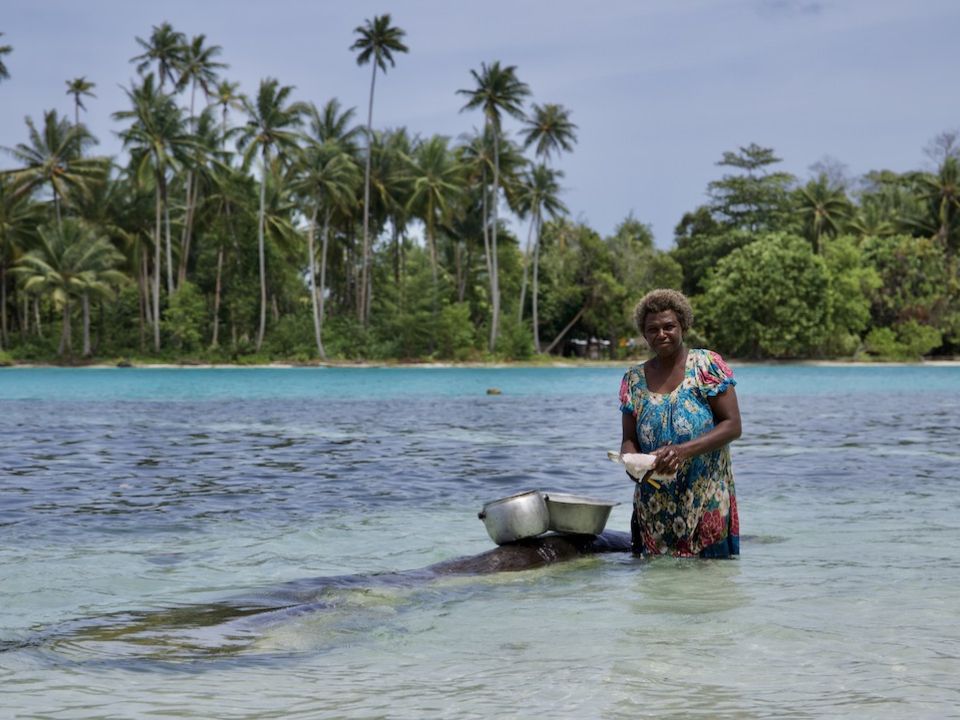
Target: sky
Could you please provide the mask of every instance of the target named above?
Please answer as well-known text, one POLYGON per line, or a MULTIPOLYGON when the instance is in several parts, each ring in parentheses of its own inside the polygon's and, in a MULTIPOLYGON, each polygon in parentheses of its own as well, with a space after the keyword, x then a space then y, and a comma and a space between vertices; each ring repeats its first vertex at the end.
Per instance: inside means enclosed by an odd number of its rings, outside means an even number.
MULTIPOLYGON (((376 15, 390 13, 410 49, 377 81, 373 121, 376 128, 406 127, 413 134, 457 137, 483 125, 479 112, 460 112, 465 100, 455 91, 474 87, 470 71, 494 61, 513 66, 532 91, 530 102, 564 104, 579 129, 575 150, 554 163, 565 173, 563 199, 573 218, 608 236, 629 215, 651 226, 658 247, 669 248, 679 218, 707 200, 707 185, 728 171, 716 165, 724 152, 754 143, 772 148, 783 161, 778 167, 806 181, 816 163, 840 164, 853 179, 871 170, 929 169, 932 163, 923 150, 938 134, 960 128, 960 99, 953 72, 960 6, 955 0, 571 0, 404 0, 386 1, 263 0, 0 0, 0 44, 14 47, 4 58, 11 78, 0 82, 0 147, 27 142, 26 115, 41 123, 43 111, 54 108, 74 116, 65 81, 82 75, 97 84, 83 119, 100 141, 98 152, 116 155, 122 151, 112 113, 128 106, 124 90, 138 79, 131 58, 142 51, 134 38, 149 38, 152 27, 166 21, 189 37, 205 33, 208 43, 222 46, 223 75, 251 96, 266 76, 295 87, 292 98, 322 104, 334 96, 365 120, 371 66, 358 67, 350 49, 356 27, 376 15)), ((0 153, 0 168, 14 166, 13 159, 0 153)), ((506 130, 515 134, 520 125, 508 121, 506 130)))

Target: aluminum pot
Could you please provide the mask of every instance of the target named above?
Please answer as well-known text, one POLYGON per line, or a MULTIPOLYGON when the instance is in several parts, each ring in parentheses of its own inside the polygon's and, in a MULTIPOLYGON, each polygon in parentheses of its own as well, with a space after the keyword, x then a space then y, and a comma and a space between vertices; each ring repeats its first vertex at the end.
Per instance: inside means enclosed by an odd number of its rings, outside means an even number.
POLYGON ((549 514, 549 529, 558 532, 577 534, 596 535, 602 533, 611 511, 618 503, 574 495, 557 493, 545 493, 544 498, 549 514))
POLYGON ((493 541, 499 545, 539 535, 547 531, 549 523, 549 514, 542 494, 538 491, 528 491, 486 503, 478 516, 483 521, 487 531, 493 541))

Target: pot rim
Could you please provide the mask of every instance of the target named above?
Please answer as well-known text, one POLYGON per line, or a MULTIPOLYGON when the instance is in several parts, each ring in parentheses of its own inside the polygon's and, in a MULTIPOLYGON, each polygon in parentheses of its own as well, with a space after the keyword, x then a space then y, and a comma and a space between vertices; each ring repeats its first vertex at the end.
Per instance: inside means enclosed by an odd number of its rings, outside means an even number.
POLYGON ((546 502, 550 502, 567 505, 585 505, 592 506, 613 507, 621 504, 620 502, 610 501, 583 496, 565 493, 555 493, 545 492, 543 495, 546 502))
POLYGON ((484 510, 495 505, 527 496, 536 496, 542 499, 545 499, 545 495, 539 490, 528 490, 505 497, 490 501, 483 505, 484 510))

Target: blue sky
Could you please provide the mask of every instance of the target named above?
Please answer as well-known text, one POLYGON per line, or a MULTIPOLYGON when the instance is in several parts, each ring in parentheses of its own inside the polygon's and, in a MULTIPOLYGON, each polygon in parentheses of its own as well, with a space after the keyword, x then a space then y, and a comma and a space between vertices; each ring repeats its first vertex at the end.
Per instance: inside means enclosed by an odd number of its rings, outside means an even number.
MULTIPOLYGON (((368 18, 388 11, 405 33, 410 50, 377 84, 374 125, 456 136, 482 124, 479 114, 459 112, 464 100, 455 91, 472 85, 469 71, 494 60, 517 67, 518 76, 530 85, 535 103, 558 102, 570 108, 580 133, 576 150, 557 164, 566 172, 564 199, 573 217, 608 235, 628 213, 653 227, 658 246, 670 247, 674 227, 684 212, 704 202, 707 183, 724 173, 715 163, 724 152, 753 142, 776 149, 785 170, 806 179, 811 165, 828 157, 844 164, 852 177, 881 167, 899 171, 929 166, 923 149, 937 134, 960 127, 960 98, 952 70, 960 18, 960 3, 949 0, 894 1, 888 0, 688 0, 577 2, 570 0, 486 0, 482 3, 436 0, 326 2, 322 0, 167 0, 161 3, 132 0, 3 0, 0 29, 13 52, 4 59, 12 77, 0 83, 0 146, 26 141, 25 115, 40 119, 45 108, 73 113, 64 81, 82 75, 97 84, 85 118, 107 154, 121 151, 111 113, 127 105, 123 90, 137 75, 129 59, 140 52, 134 36, 149 37, 152 26, 167 21, 186 35, 206 34, 208 43, 222 45, 226 76, 252 95, 261 78, 271 76, 296 87, 295 98, 320 104, 333 96, 365 117, 370 67, 357 68, 351 46, 354 28, 368 18)), ((3 155, 0 168, 13 162, 3 155)))

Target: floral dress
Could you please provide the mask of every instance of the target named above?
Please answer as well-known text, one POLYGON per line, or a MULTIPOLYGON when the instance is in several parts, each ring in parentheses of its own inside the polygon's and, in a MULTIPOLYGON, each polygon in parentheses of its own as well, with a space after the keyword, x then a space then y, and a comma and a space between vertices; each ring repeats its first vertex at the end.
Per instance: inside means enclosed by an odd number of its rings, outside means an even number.
MULTIPOLYGON (((662 482, 659 490, 645 482, 638 485, 634 498, 634 512, 631 524, 635 552, 645 554, 671 554, 677 556, 724 557, 739 554, 739 526, 729 445, 689 459, 677 473, 676 479, 662 482)), ((736 384, 731 370, 717 352, 701 349, 690 349, 687 356, 684 377, 680 385, 669 394, 654 393, 647 388, 643 364, 633 367, 625 373, 620 390, 620 409, 635 418, 640 452, 648 453, 667 444, 678 445, 701 435, 714 427, 714 418, 708 400, 736 384)))

